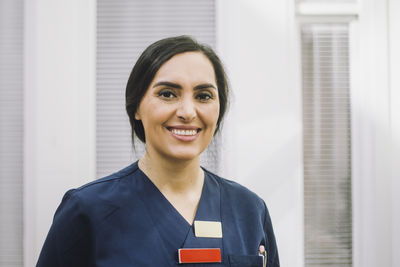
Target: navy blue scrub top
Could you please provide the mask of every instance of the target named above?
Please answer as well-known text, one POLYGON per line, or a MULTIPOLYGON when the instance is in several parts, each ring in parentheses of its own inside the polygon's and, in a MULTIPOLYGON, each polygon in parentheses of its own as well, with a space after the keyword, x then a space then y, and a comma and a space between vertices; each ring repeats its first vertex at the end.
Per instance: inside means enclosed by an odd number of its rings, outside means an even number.
POLYGON ((203 188, 195 219, 202 221, 221 221, 223 238, 213 238, 195 237, 193 228, 168 201, 151 181, 138 167, 136 162, 128 167, 116 173, 67 192, 55 214, 53 222, 41 252, 37 265, 39 267, 83 267, 96 266, 100 267, 147 266, 192 266, 196 267, 209 266, 262 267, 262 257, 258 256, 259 245, 264 245, 267 252, 267 267, 279 266, 278 254, 270 217, 264 201, 255 194, 239 184, 219 177, 206 170, 203 188), (222 263, 178 264, 178 252, 179 248, 221 248, 222 263))

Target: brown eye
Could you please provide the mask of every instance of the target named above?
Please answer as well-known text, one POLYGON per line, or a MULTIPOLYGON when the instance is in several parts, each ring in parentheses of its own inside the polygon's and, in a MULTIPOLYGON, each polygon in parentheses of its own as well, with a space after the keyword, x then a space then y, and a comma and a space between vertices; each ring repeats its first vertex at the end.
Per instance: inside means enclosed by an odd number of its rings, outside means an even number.
POLYGON ((212 95, 209 93, 201 93, 197 95, 196 98, 199 99, 199 100, 204 102, 209 100, 212 99, 212 95))
POLYGON ((171 91, 167 90, 163 90, 159 92, 158 95, 159 97, 167 99, 171 99, 177 96, 176 95, 176 94, 171 91))

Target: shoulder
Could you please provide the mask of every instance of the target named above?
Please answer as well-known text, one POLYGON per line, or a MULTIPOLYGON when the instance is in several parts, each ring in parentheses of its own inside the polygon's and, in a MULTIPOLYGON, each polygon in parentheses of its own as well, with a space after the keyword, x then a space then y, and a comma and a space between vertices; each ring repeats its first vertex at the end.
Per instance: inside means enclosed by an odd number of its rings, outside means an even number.
POLYGON ((54 219, 55 221, 65 221, 65 217, 75 217, 82 218, 87 217, 87 221, 98 221, 112 213, 121 206, 125 202, 128 195, 132 195, 127 190, 130 186, 126 185, 132 184, 135 177, 135 173, 138 168, 137 165, 137 161, 131 165, 115 173, 103 178, 98 179, 74 189, 72 189, 66 192, 56 212, 54 219))
POLYGON ((135 162, 127 167, 112 174, 108 176, 101 178, 95 180, 91 182, 81 186, 74 191, 78 192, 85 192, 85 193, 89 192, 103 189, 104 187, 106 188, 115 183, 117 183, 121 181, 122 180, 127 179, 138 170, 138 166, 137 162, 135 162))
POLYGON ((75 189, 69 190, 63 198, 80 199, 86 203, 90 203, 93 201, 106 201, 111 203, 115 201, 113 198, 118 196, 120 192, 118 191, 123 190, 123 184, 131 183, 135 176, 135 173, 138 169, 137 161, 129 166, 123 169, 108 176, 101 178, 95 180, 79 187, 75 189))

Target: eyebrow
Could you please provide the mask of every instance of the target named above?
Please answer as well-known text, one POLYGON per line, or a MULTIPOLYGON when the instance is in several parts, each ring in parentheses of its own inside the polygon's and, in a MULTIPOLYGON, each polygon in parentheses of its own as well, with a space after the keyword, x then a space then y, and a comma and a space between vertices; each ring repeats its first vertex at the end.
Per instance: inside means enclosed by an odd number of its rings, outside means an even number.
MULTIPOLYGON (((182 89, 182 86, 178 84, 172 82, 164 81, 159 81, 161 82, 157 82, 153 87, 153 88, 155 87, 162 86, 166 86, 171 87, 177 89, 182 89)), ((205 84, 200 84, 194 87, 194 90, 200 90, 210 88, 214 88, 216 91, 216 87, 213 84, 209 83, 203 83, 205 84)))

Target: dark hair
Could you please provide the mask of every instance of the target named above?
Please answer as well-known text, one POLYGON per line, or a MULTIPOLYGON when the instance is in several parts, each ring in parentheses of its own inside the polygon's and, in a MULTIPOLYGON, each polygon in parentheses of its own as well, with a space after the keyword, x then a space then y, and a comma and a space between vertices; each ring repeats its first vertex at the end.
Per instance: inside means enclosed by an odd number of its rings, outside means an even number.
POLYGON ((220 129, 220 125, 228 105, 228 98, 229 86, 223 66, 220 60, 212 48, 207 45, 201 44, 191 37, 184 35, 162 39, 152 44, 144 50, 133 68, 127 83, 126 90, 126 109, 130 122, 132 130, 132 142, 135 134, 141 141, 145 143, 145 134, 143 125, 141 121, 135 119, 135 115, 142 99, 147 91, 153 79, 157 72, 163 64, 175 55, 186 52, 201 52, 209 59, 213 66, 215 74, 219 97, 220 110, 215 133, 220 129))

